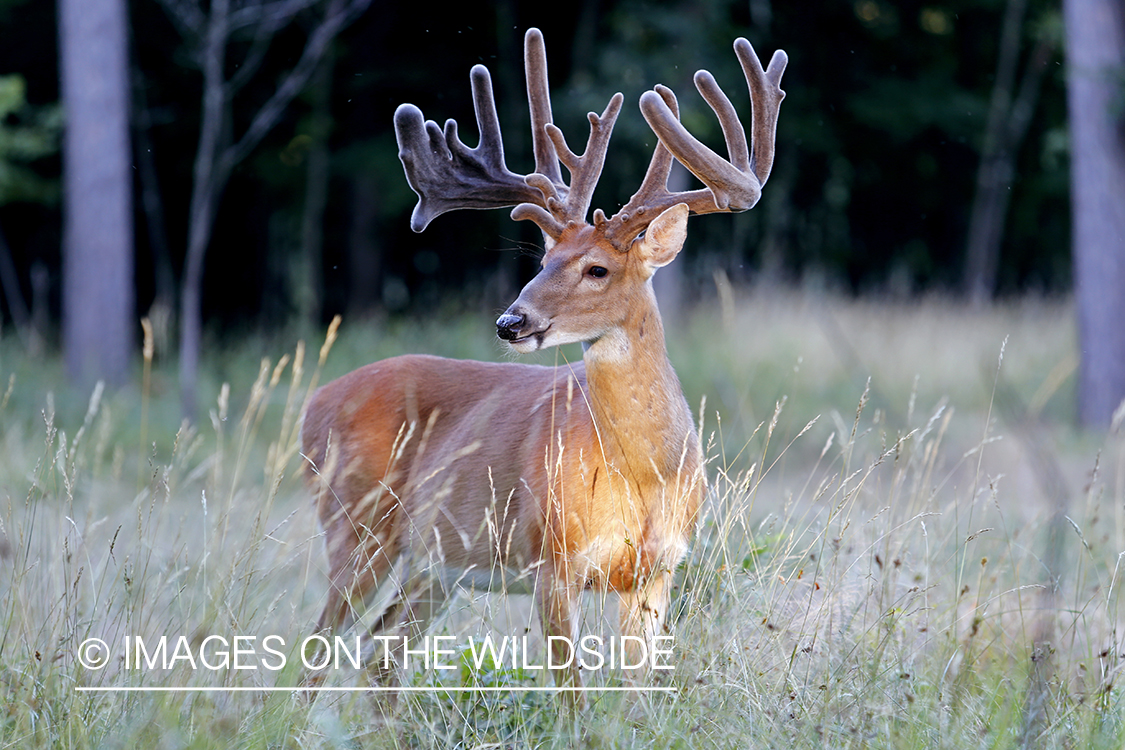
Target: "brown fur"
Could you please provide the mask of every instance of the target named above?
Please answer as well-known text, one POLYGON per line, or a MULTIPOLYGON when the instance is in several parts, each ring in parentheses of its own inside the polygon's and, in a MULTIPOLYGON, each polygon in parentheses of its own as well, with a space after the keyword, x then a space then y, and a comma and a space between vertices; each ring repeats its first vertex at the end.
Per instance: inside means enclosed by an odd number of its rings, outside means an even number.
MULTIPOLYGON (((399 357, 363 367, 319 389, 309 407, 302 432, 303 450, 314 467, 318 514, 327 539, 331 584, 319 627, 332 630, 353 622, 378 585, 399 564, 398 593, 375 627, 381 630, 423 626, 431 613, 413 605, 413 596, 441 600, 449 592, 436 590, 434 566, 453 571, 495 571, 495 589, 521 578, 534 590, 545 634, 576 637, 578 593, 588 586, 621 594, 623 631, 650 639, 665 628, 670 574, 686 551, 704 488, 700 445, 678 381, 667 358, 662 327, 649 279, 657 267, 673 260, 683 241, 688 210, 682 205, 666 211, 628 253, 622 253, 600 239, 588 225, 562 237, 547 253, 542 270, 512 306, 539 335, 514 344, 518 350, 578 341, 590 342, 582 363, 554 368, 451 360, 419 355, 399 357), (587 272, 593 264, 609 269, 605 278, 594 278, 587 272)), ((557 676, 561 683, 581 684, 577 667, 557 676)))

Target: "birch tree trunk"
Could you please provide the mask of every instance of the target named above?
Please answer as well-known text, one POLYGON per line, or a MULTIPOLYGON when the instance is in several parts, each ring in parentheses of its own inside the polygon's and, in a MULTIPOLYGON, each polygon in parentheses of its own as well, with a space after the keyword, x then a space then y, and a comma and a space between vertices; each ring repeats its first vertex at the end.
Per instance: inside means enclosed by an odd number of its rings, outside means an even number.
POLYGON ((1079 372, 1078 415, 1083 426, 1105 429, 1125 397, 1125 84, 1125 7, 1120 0, 1064 0, 1068 65, 1068 105, 1071 151, 1072 244, 1081 359, 1079 372))
POLYGON ((99 378, 118 385, 128 380, 134 334, 134 280, 131 152, 129 134, 129 89, 125 0, 58 0, 59 36, 62 97, 66 115, 64 142, 64 224, 62 273, 63 337, 66 364, 72 380, 84 386, 99 378))

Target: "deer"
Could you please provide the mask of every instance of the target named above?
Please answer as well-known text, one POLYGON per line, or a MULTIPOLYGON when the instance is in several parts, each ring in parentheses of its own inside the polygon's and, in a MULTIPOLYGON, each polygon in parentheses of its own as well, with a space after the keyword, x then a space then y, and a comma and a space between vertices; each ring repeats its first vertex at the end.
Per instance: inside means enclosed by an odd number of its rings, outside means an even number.
MULTIPOLYGON (((308 404, 300 436, 327 550, 329 586, 317 629, 325 634, 355 627, 371 634, 423 633, 457 587, 533 595, 549 658, 561 666, 578 635, 581 594, 590 589, 620 597, 619 628, 630 651, 649 645, 668 628, 671 578, 689 546, 706 488, 705 460, 691 411, 667 354, 664 331, 651 280, 657 269, 674 261, 685 241, 688 215, 744 211, 755 206, 772 168, 786 54, 778 49, 765 71, 749 42, 741 37, 733 46, 749 87, 752 107, 751 144, 732 104, 708 71, 697 72, 693 82, 720 122, 729 156, 724 159, 685 130, 674 93, 662 84, 640 96, 640 109, 658 140, 638 192, 609 219, 601 208, 586 219, 624 96, 617 92, 601 115, 589 113, 590 132, 585 152, 576 155, 552 120, 543 35, 534 27, 525 33, 524 59, 535 171, 522 176, 507 169, 490 73, 479 64, 469 74, 480 143, 471 149, 460 140, 456 121, 426 122, 417 106, 402 103, 393 115, 400 156, 408 183, 419 199, 410 219, 416 233, 448 210, 512 207, 511 219, 533 221, 543 233, 545 250, 539 271, 496 322, 497 334, 515 354, 581 342, 582 361, 555 366, 454 360, 426 355, 405 355, 367 365, 318 388, 308 404), (674 193, 667 187, 674 159, 694 174, 705 187, 674 193)), ((554 673, 556 687, 584 701, 582 671, 574 659, 554 673)), ((375 671, 384 683, 394 683, 384 665, 375 671)))

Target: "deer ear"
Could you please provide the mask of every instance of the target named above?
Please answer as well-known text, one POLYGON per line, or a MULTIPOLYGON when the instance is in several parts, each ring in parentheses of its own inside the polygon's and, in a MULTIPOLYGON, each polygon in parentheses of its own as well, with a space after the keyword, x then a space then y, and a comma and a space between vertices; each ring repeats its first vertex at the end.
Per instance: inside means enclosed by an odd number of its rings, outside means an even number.
POLYGON ((650 223, 639 245, 643 260, 654 270, 671 262, 680 251, 686 238, 687 222, 689 211, 687 204, 681 203, 666 210, 650 223))

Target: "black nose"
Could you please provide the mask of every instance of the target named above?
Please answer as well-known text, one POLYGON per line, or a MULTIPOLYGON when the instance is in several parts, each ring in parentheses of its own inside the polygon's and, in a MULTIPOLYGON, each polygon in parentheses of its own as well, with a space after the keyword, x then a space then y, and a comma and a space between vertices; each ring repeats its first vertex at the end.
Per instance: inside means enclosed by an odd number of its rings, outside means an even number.
POLYGON ((510 313, 505 313, 499 317, 496 323, 498 337, 509 342, 519 337, 519 334, 525 323, 525 317, 522 315, 518 315, 510 313))

